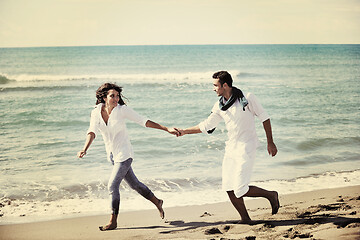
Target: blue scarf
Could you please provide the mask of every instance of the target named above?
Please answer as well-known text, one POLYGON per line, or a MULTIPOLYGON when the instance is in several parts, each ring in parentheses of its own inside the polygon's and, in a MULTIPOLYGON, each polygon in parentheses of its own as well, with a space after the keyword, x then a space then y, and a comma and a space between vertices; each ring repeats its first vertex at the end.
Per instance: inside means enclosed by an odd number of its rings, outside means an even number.
MULTIPOLYGON (((244 112, 245 111, 245 107, 248 105, 248 101, 247 100, 243 94, 241 90, 235 87, 232 87, 232 94, 230 98, 227 101, 223 101, 226 99, 222 96, 219 100, 219 108, 223 111, 225 111, 233 105, 236 101, 236 100, 240 100, 239 101, 242 106, 244 112)), ((206 131, 210 134, 217 128, 215 128, 208 131, 206 131)))
POLYGON ((219 100, 219 106, 222 111, 225 111, 233 105, 236 101, 238 99, 243 108, 243 111, 245 111, 245 107, 248 105, 248 101, 247 100, 243 94, 241 90, 235 87, 232 87, 232 94, 231 96, 226 102, 224 100, 226 99, 222 96, 219 100), (224 105, 224 101, 225 103, 224 105))

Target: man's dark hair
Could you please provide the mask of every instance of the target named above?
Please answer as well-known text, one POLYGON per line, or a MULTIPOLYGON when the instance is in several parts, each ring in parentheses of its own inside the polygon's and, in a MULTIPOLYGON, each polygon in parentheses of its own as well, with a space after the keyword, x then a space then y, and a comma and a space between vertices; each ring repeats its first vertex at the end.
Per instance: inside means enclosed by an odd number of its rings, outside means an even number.
POLYGON ((230 87, 232 87, 232 83, 233 81, 231 75, 226 71, 221 71, 214 73, 212 77, 215 79, 219 79, 219 81, 221 85, 222 87, 224 83, 228 83, 226 84, 230 87))

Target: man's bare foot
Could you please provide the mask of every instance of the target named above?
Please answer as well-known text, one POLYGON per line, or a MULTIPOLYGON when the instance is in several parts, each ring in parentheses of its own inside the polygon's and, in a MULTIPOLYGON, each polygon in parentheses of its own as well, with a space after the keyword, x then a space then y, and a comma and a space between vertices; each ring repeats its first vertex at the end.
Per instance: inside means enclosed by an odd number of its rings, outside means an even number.
POLYGON ((272 214, 276 214, 277 213, 279 208, 280 208, 279 197, 278 199, 278 194, 275 190, 273 193, 273 196, 270 200, 269 198, 272 209, 272 214))
POLYGON ((164 211, 162 207, 163 204, 163 200, 159 199, 158 203, 156 205, 157 209, 158 208, 160 215, 161 218, 164 219, 165 215, 164 211))
POLYGON ((103 231, 113 230, 117 228, 117 224, 115 223, 111 223, 105 226, 99 226, 99 228, 102 232, 103 231))

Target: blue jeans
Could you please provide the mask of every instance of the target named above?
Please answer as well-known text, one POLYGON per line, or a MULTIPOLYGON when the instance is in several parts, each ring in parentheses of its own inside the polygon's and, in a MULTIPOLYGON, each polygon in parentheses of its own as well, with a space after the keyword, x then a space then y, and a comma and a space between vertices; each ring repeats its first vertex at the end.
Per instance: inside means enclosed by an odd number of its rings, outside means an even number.
POLYGON ((120 205, 120 194, 119 187, 122 180, 125 179, 125 180, 131 188, 135 190, 145 198, 150 200, 154 195, 150 189, 145 185, 138 180, 133 171, 131 165, 133 159, 129 158, 123 162, 116 162, 112 161, 113 169, 108 183, 108 187, 109 193, 111 197, 111 202, 112 214, 118 214, 120 205))

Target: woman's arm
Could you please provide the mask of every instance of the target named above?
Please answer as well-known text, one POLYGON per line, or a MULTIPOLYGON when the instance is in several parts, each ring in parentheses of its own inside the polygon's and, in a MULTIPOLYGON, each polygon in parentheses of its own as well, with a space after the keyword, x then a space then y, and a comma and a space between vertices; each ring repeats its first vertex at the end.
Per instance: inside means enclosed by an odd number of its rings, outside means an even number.
POLYGON ((83 150, 79 151, 77 155, 79 159, 80 158, 81 158, 86 155, 86 153, 88 149, 92 143, 95 138, 95 134, 93 132, 89 132, 89 134, 87 136, 84 146, 83 150))
POLYGON ((174 135, 179 136, 180 134, 177 130, 173 128, 169 128, 165 126, 159 124, 150 120, 148 120, 145 125, 146 127, 151 128, 162 130, 163 130, 169 133, 174 135))

